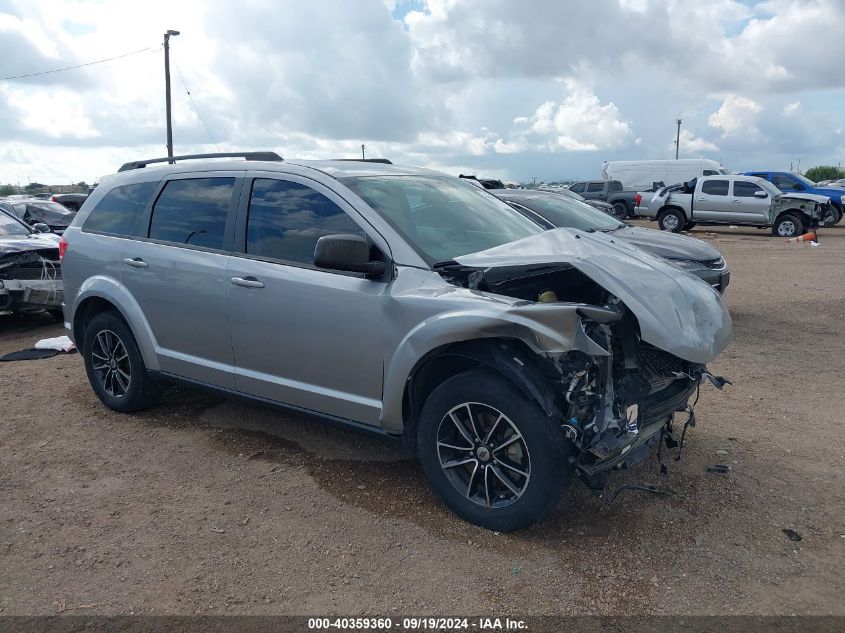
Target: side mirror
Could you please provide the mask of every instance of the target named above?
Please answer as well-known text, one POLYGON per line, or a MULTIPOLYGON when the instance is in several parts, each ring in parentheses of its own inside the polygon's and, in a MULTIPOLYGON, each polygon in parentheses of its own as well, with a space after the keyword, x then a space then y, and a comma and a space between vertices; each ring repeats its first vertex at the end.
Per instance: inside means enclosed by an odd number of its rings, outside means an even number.
POLYGON ((316 243, 314 255, 314 265, 320 268, 343 271, 361 273, 368 277, 380 277, 387 269, 387 264, 382 261, 373 261, 370 257, 371 248, 369 242, 363 236, 351 234, 337 234, 320 237, 316 243))
POLYGON ((49 226, 44 223, 39 222, 32 225, 32 227, 36 232, 41 233, 50 233, 52 232, 49 226))
POLYGON ((755 191, 754 195, 756 198, 760 198, 764 199, 768 197, 768 195, 765 191, 760 190, 756 191, 755 191))

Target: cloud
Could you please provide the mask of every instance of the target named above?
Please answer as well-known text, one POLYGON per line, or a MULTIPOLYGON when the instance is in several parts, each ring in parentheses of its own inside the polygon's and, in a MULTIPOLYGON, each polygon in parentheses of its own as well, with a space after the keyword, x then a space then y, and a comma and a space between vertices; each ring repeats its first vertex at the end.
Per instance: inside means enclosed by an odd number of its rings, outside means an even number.
POLYGON ((148 0, 144 3, 31 0, 0 0, 0 77, 35 72, 100 59, 148 47, 152 51, 81 69, 0 83, 0 180, 92 180, 130 159, 164 154, 164 100, 161 41, 164 28, 182 30, 171 42, 174 132, 176 152, 266 148, 306 158, 359 155, 362 142, 368 153, 422 166, 482 170, 515 178, 597 177, 601 160, 668 157, 667 139, 677 117, 684 119, 681 153, 715 153, 733 168, 787 163, 800 154, 803 163, 835 161, 845 142, 840 104, 845 98, 845 79, 838 67, 845 54, 845 3, 832 0, 794 0, 685 2, 680 0, 598 0, 576 3, 537 0, 530 7, 508 0, 324 0, 316 4, 292 0, 243 0, 235 6, 222 0, 148 0))
POLYGON ((709 116, 708 123, 711 127, 722 129, 722 138, 727 138, 739 135, 753 139, 757 138, 762 134, 757 126, 758 115, 763 109, 760 104, 749 98, 738 96, 731 96, 724 99, 718 111, 709 116))
MULTIPOLYGON (((682 129, 680 135, 680 153, 687 155, 691 154, 695 155, 699 155, 703 153, 718 151, 718 146, 714 143, 702 137, 695 136, 694 133, 686 129, 682 129)), ((675 139, 669 145, 669 149, 674 152, 675 148, 675 139)))

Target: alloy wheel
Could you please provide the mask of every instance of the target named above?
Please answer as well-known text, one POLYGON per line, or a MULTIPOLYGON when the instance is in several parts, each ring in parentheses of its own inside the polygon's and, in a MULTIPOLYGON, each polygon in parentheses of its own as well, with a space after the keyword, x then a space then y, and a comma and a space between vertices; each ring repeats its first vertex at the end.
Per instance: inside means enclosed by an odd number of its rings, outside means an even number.
POLYGON ((663 222, 663 226, 670 231, 674 231, 679 226, 679 222, 677 217, 673 214, 669 214, 664 217, 663 222))
POLYGON ((92 356, 92 368, 104 391, 110 395, 117 398, 124 397, 129 388, 131 380, 131 370, 128 353, 121 339, 112 330, 100 330, 94 338, 91 352, 92 356))
POLYGON ((437 434, 437 453, 442 470, 453 487, 468 500, 485 507, 496 508, 507 506, 518 500, 526 491, 530 477, 530 458, 526 442, 516 425, 500 411, 488 405, 474 402, 467 402, 454 407, 441 419, 437 434))

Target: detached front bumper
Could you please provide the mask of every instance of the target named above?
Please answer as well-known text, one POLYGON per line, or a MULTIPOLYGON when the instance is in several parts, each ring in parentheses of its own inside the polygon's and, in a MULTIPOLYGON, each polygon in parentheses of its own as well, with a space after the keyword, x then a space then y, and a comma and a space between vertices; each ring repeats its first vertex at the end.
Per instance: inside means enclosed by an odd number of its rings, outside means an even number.
POLYGON ((22 311, 49 310, 61 309, 63 296, 63 287, 61 279, 55 280, 0 280, 0 314, 5 314, 22 311))

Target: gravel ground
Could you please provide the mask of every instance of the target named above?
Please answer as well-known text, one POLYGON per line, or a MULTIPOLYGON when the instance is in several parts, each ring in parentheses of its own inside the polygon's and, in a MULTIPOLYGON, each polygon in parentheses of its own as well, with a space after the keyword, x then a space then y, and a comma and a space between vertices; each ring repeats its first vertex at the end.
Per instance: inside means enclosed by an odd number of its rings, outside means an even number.
MULTIPOLYGON (((105 410, 89 388, 79 355, 0 365, 0 614, 230 614, 577 614, 845 614, 842 598, 845 533, 843 412, 845 405, 843 325, 845 311, 845 226, 825 230, 821 247, 791 246, 752 228, 692 232, 722 250, 734 274, 727 296, 735 324, 735 341, 710 368, 735 382, 723 392, 704 388, 682 461, 669 460, 669 476, 659 477, 656 459, 614 477, 613 484, 653 481, 678 492, 668 498, 626 491, 609 507, 577 483, 548 520, 519 534, 501 535, 466 524, 445 511, 425 486, 418 466, 392 444, 200 392, 171 388, 153 410, 128 417, 105 410), (716 462, 732 467, 726 476, 705 471, 716 462), (804 539, 793 543, 782 529, 796 530, 804 539)), ((0 318, 0 354, 31 346, 37 339, 64 333, 48 318, 0 318)))

